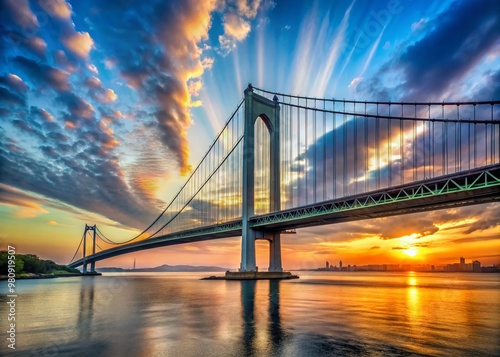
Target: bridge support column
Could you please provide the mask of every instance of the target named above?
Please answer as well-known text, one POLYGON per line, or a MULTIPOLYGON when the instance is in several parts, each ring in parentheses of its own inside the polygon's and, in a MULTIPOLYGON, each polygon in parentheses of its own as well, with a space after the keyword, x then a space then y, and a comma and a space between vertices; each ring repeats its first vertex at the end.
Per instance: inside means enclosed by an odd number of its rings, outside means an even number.
POLYGON ((243 272, 252 271, 256 271, 257 269, 256 265, 255 246, 255 231, 248 226, 248 222, 244 222, 243 224, 242 237, 241 262, 239 270, 243 272))
MULTIPOLYGON (((249 219, 254 215, 255 199, 255 122, 259 116, 263 120, 269 131, 270 135, 270 208, 272 210, 278 210, 280 206, 280 181, 279 132, 279 106, 277 97, 272 101, 262 96, 255 94, 250 83, 245 91, 245 111, 244 126, 243 149, 243 166, 242 205, 242 243, 240 271, 245 272, 256 271, 255 246, 256 232, 250 225, 249 219)), ((272 245, 273 257, 272 261, 281 268, 280 249, 279 236, 276 241, 272 245)))
MULTIPOLYGON (((90 226, 86 224, 85 226, 83 242, 83 256, 84 262, 82 267, 82 271, 85 275, 88 271, 88 263, 86 259, 86 241, 87 231, 93 231, 93 236, 92 255, 96 254, 95 253, 96 241, 96 225, 90 226)), ((95 273, 95 261, 91 261, 90 264, 90 273, 95 273)))
POLYGON ((82 270, 83 274, 85 274, 87 273, 87 269, 86 252, 86 236, 88 228, 88 227, 86 224, 85 227, 83 241, 83 260, 82 270))
POLYGON ((277 272, 281 272, 283 271, 282 266, 281 256, 281 252, 280 233, 272 233, 273 237, 269 240, 270 244, 269 251, 270 254, 269 259, 269 266, 268 271, 277 272))

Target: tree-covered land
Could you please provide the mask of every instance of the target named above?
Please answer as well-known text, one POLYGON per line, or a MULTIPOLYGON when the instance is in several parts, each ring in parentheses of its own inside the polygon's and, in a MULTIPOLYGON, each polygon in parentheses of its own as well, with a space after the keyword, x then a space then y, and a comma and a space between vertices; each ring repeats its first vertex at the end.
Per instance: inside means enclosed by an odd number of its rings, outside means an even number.
MULTIPOLYGON (((48 275, 78 274, 81 273, 76 269, 57 264, 50 260, 44 260, 33 254, 15 254, 15 266, 16 276, 20 277, 32 274, 43 276, 48 275)), ((8 258, 9 256, 7 251, 0 251, 0 275, 7 275, 8 269, 8 258)))

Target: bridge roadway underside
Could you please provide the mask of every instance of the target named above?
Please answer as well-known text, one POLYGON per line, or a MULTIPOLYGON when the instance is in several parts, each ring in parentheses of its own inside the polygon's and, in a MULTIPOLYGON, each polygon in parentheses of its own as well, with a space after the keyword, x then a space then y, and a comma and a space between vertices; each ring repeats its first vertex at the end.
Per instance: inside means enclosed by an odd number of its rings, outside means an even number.
MULTIPOLYGON (((447 208, 492 202, 500 202, 500 163, 487 167, 450 175, 391 188, 323 202, 316 204, 272 213, 250 218, 250 225, 253 229, 265 231, 282 231, 290 229, 323 225, 390 216, 407 214, 447 208)), ((87 257, 85 262, 99 261, 120 255, 142 250, 173 245, 216 239, 242 236, 242 224, 241 219, 219 225, 210 226, 161 236, 112 248, 87 257)), ((85 260, 81 259, 68 265, 72 267, 77 267, 83 264, 85 260)))

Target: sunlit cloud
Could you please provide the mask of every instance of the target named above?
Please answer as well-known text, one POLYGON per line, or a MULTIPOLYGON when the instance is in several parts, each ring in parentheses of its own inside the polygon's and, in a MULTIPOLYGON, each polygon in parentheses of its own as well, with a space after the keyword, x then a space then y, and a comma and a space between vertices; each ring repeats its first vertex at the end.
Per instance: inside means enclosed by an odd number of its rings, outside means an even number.
POLYGON ((40 6, 49 14, 55 17, 67 20, 71 19, 71 6, 64 0, 45 0, 43 1, 39 1, 40 6))
POLYGON ((18 218, 32 218, 36 217, 40 215, 49 213, 49 211, 42 206, 43 200, 24 193, 23 191, 19 190, 7 185, 0 184, 0 204, 7 205, 16 208, 14 216, 18 218))
POLYGON ((104 93, 100 98, 99 96, 99 101, 102 103, 110 103, 115 101, 118 97, 112 89, 106 89, 104 93))
POLYGON ((76 55, 84 59, 88 59, 90 51, 94 48, 94 41, 87 32, 76 32, 60 40, 65 46, 65 47, 76 55))

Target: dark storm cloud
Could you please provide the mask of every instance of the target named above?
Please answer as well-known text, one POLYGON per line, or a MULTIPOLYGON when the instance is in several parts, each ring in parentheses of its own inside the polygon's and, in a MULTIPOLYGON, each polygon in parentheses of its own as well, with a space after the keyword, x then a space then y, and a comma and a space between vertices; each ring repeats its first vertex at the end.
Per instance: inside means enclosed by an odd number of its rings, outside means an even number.
MULTIPOLYGON (((451 90, 498 44, 500 29, 500 2, 493 0, 467 1, 462 0, 451 3, 447 10, 427 22, 422 30, 424 34, 422 38, 413 43, 406 42, 402 44, 394 59, 382 65, 377 74, 368 80, 361 82, 357 89, 369 97, 380 100, 401 100, 417 101, 440 100, 443 95, 456 95, 457 90, 451 90), (393 88, 387 88, 379 78, 394 71, 398 71, 402 73, 401 84, 393 88)), ((495 88, 488 88, 486 92, 479 91, 473 98, 477 100, 490 100, 500 87, 499 82, 495 82, 495 88)))
POLYGON ((425 37, 408 47, 404 53, 397 59, 395 64, 402 69, 405 76, 405 82, 402 87, 405 98, 410 98, 414 100, 425 100, 438 97, 451 85, 460 79, 480 61, 498 42, 500 30, 500 2, 496 0, 464 1, 453 2, 447 11, 443 13, 429 23, 430 30, 425 37))
POLYGON ((66 72, 59 69, 33 60, 22 56, 17 56, 11 61, 16 65, 36 83, 43 88, 43 87, 48 86, 61 93, 64 92, 68 92, 71 88, 68 79, 69 73, 66 72))

